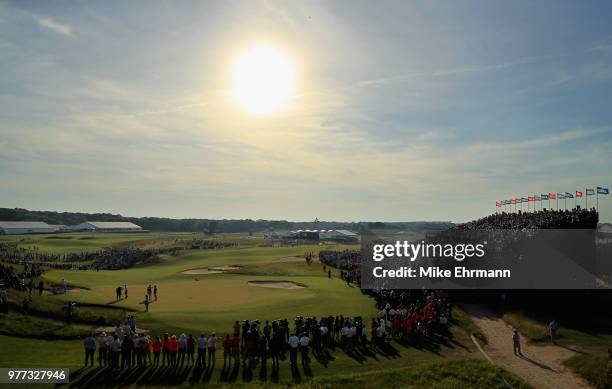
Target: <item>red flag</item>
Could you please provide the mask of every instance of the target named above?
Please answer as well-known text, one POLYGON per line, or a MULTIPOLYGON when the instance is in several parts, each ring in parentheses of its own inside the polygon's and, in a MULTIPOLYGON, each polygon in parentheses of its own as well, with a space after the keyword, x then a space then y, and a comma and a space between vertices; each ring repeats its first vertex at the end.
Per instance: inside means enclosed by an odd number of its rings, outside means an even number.
POLYGON ((578 197, 583 197, 583 192, 579 191, 577 191, 576 190, 575 195, 578 199, 578 197))
POLYGON ((554 193, 549 193, 549 199, 552 200, 556 200, 556 194, 554 193))
POLYGON ((498 201, 496 201, 496 207, 499 207, 497 208, 501 207, 501 203, 498 201))
POLYGON ((535 196, 528 196, 528 201, 531 202, 535 201, 535 196))
POLYGON ((517 203, 517 199, 511 199, 511 203, 512 205, 516 205, 517 203))

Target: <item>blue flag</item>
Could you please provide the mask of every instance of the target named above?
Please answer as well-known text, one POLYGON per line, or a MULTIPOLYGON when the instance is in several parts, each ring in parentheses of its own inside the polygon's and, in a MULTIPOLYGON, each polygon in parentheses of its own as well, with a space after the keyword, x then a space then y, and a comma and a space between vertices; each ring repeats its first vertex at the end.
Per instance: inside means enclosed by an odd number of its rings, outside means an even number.
POLYGON ((572 194, 568 192, 565 193, 565 198, 574 198, 573 194, 572 194))
POLYGON ((605 195, 609 195, 609 190, 608 188, 598 187, 597 188, 597 193, 600 194, 605 195))
POLYGON ((549 200, 549 198, 548 194, 541 194, 541 200, 549 200))

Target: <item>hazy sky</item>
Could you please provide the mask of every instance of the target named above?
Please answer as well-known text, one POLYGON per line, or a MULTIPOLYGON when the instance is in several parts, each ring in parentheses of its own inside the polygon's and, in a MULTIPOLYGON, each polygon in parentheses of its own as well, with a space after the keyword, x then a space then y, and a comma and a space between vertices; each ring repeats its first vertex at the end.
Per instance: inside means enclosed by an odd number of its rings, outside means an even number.
MULTIPOLYGON (((612 1, 480 1, 364 2, 352 1, 323 1, 166 1, 0 1, 0 206, 42 210, 107 211, 132 216, 352 220, 469 220, 492 212, 497 199, 612 185, 612 1), (267 117, 254 116, 236 107, 228 96, 231 62, 242 49, 262 43, 276 47, 296 62, 297 94, 289 110, 267 117)), ((612 220, 612 197, 600 198, 602 220, 612 220)))

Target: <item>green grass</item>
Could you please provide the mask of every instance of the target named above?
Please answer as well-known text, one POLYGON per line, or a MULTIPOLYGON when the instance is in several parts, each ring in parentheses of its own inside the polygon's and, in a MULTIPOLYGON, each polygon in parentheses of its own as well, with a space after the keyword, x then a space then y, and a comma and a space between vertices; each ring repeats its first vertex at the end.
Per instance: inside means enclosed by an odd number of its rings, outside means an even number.
POLYGON ((0 241, 15 241, 19 243, 19 247, 28 250, 33 250, 36 248, 38 252, 47 253, 61 254, 99 251, 104 248, 117 247, 132 245, 140 246, 150 244, 156 246, 172 244, 176 239, 190 239, 196 235, 185 233, 70 233, 60 233, 62 234, 18 235, 10 235, 0 237, 0 241))
MULTIPOLYGON (((334 388, 338 387, 367 388, 529 388, 529 386, 518 378, 481 360, 467 359, 460 360, 455 357, 442 358, 421 350, 401 350, 400 354, 392 357, 387 355, 379 354, 359 362, 340 352, 333 353, 334 360, 326 368, 315 362, 311 363, 311 379, 301 368, 297 380, 304 382, 296 387, 311 388, 334 388)), ((79 387, 113 386, 104 370, 96 368, 82 369, 82 345, 80 341, 23 339, 0 336, 0 344, 14 351, 13 355, 0 351, 0 366, 37 367, 70 367, 72 385, 79 387)), ((161 368, 157 370, 125 370, 111 375, 124 385, 128 382, 137 386, 188 386, 196 383, 190 381, 192 372, 184 371, 176 375, 161 368)), ((218 357, 216 367, 207 378, 207 385, 215 387, 244 387, 247 382, 256 383, 265 387, 276 388, 295 382, 296 376, 291 374, 287 361, 282 361, 277 382, 271 382, 270 372, 271 366, 268 360, 267 382, 261 381, 259 365, 252 373, 253 377, 246 382, 241 374, 234 378, 234 383, 225 383, 221 376, 222 360, 218 357)))
POLYGON ((60 321, 12 312, 4 315, 0 315, 0 334, 18 337, 26 337, 53 340, 51 339, 74 339, 83 338, 91 332, 91 326, 70 324, 60 321))
MULTIPOLYGON (((269 370, 264 381, 260 375, 260 369, 254 369, 246 382, 242 376, 222 380, 217 376, 198 375, 198 371, 182 370, 174 373, 168 370, 152 369, 132 370, 128 372, 108 373, 99 369, 80 369, 71 373, 72 386, 85 387, 111 386, 117 382, 128 383, 131 387, 188 386, 199 386, 204 382, 206 387, 221 388, 242 388, 248 383, 257 384, 263 388, 277 389, 286 387, 297 382, 294 387, 308 389, 348 387, 354 389, 381 388, 430 388, 434 389, 471 388, 506 388, 527 389, 531 387, 523 381, 501 369, 479 360, 468 359, 463 361, 455 360, 435 363, 421 362, 398 368, 370 371, 359 371, 351 373, 332 373, 310 379, 302 370, 295 376, 281 377, 272 381, 269 370)), ((281 364, 281 376, 283 370, 281 364)))
POLYGON ((601 389, 609 388, 607 385, 607 359, 603 357, 598 357, 588 354, 577 354, 562 363, 569 367, 586 380, 596 388, 601 389))
POLYGON ((521 380, 500 369, 480 360, 469 359, 465 360, 431 364, 420 364, 410 367, 358 374, 342 375, 317 379, 298 387, 311 388, 332 388, 340 386, 354 388, 434 388, 438 389, 455 388, 527 388, 531 387, 521 380))
POLYGON ((82 358, 82 342, 73 340, 50 340, 23 338, 0 335, 0 343, 2 347, 0 351, 0 366, 5 367, 74 367, 79 366, 83 363, 82 358))
MULTIPOLYGON (((123 319, 126 315, 126 308, 104 305, 93 301, 90 303, 79 303, 75 308, 73 317, 75 321, 92 325, 109 325, 123 319)), ((40 297, 35 294, 27 312, 35 316, 42 316, 58 320, 64 320, 65 316, 63 308, 66 307, 68 300, 74 300, 70 294, 74 292, 71 292, 66 295, 60 295, 56 296, 50 295, 44 295, 40 297)), ((16 309, 21 310, 21 303, 24 297, 28 293, 10 290, 8 294, 10 304, 16 309)))
MULTIPOLYGON (((608 348, 612 348, 612 333, 606 333, 588 332, 580 329, 563 327, 562 322, 558 332, 557 341, 558 344, 569 348, 576 348, 580 351, 604 355, 608 348)), ((549 341, 548 328, 548 324, 535 319, 523 312, 510 311, 503 315, 503 320, 514 327, 518 328, 522 334, 526 336, 531 340, 537 342, 549 341)))
MULTIPOLYGON (((320 263, 306 264, 300 257, 306 252, 317 252, 322 249, 343 249, 349 246, 331 245, 309 245, 290 247, 260 247, 257 239, 233 236, 224 238, 242 241, 239 247, 216 250, 185 250, 174 256, 164 256, 155 264, 116 271, 80 271, 50 270, 44 274, 45 286, 57 285, 63 277, 69 285, 83 287, 87 290, 69 292, 64 295, 35 295, 31 308, 36 314, 55 319, 31 318, 13 314, 0 320, 0 332, 10 336, 0 336, 0 366, 39 367, 49 366, 70 367, 80 385, 87 387, 87 381, 99 373, 77 370, 82 363, 82 341, 65 339, 82 336, 92 325, 101 324, 108 325, 130 313, 137 312, 138 326, 149 330, 152 335, 190 333, 197 336, 201 332, 229 333, 234 320, 252 319, 271 320, 287 317, 291 322, 296 315, 338 315, 363 316, 368 321, 376 312, 373 300, 355 287, 349 287, 339 279, 336 270, 330 280, 320 263), (252 281, 290 281, 306 285, 303 289, 277 289, 248 285, 252 281), (238 265, 238 269, 221 274, 197 275, 182 274, 183 270, 238 265), (69 301, 76 301, 76 325, 66 326, 57 320, 62 318, 62 308, 69 301), (149 283, 158 285, 159 300, 151 304, 149 313, 145 313, 141 303, 149 283), (115 287, 126 284, 129 288, 129 298, 115 302, 115 287), (41 338, 59 339, 54 341, 28 338, 37 335, 41 338)), ((342 384, 360 387, 388 386, 395 382, 403 387, 426 385, 436 387, 501 387, 504 380, 515 383, 515 379, 497 369, 477 361, 461 362, 456 360, 479 356, 468 336, 478 332, 467 316, 457 309, 455 323, 448 332, 419 345, 404 345, 394 342, 385 351, 364 349, 353 355, 337 349, 328 355, 327 359, 311 363, 313 381, 304 373, 299 380, 308 381, 308 387, 333 387, 342 384)), ((45 239, 42 235, 35 238, 56 251, 75 243, 83 252, 88 247, 129 244, 158 245, 168 241, 193 239, 191 235, 97 234, 70 234, 68 239, 45 239)), ((297 382, 288 368, 288 362, 282 362, 278 383, 297 382)), ((215 384, 221 381, 221 368, 216 368, 209 380, 215 384)), ((15 305, 21 301, 23 294, 10 291, 9 298, 15 305)), ((235 385, 243 385, 244 378, 238 377, 235 385)))

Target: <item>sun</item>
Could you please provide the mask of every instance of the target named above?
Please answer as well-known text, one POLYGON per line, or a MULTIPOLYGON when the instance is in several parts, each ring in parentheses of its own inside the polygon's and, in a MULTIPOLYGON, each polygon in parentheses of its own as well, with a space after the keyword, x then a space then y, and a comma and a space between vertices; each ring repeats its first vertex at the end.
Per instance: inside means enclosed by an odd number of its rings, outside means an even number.
POLYGON ((259 115, 274 115, 287 109, 295 93, 296 83, 296 75, 294 63, 285 53, 271 46, 253 46, 240 53, 235 60, 232 69, 232 98, 237 104, 251 113, 259 115))

